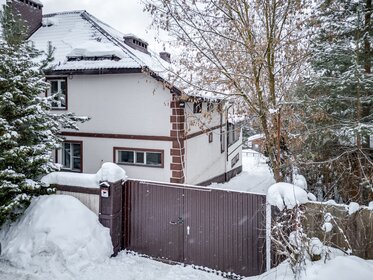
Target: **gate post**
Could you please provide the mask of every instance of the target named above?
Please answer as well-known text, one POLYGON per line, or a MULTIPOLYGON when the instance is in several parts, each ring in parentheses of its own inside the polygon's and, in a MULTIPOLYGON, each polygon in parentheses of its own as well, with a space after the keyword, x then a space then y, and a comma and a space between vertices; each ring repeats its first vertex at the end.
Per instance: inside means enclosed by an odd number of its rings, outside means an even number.
POLYGON ((117 255, 117 254, 122 248, 121 236, 122 232, 122 193, 122 179, 113 183, 109 183, 108 181, 104 181, 100 182, 100 188, 99 211, 99 220, 102 225, 109 228, 114 251, 113 256, 117 255))

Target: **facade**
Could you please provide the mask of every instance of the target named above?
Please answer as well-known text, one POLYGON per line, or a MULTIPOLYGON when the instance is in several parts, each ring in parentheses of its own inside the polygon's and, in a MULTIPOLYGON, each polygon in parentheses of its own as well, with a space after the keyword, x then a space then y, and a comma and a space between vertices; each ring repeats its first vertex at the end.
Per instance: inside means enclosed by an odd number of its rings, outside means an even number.
MULTIPOLYGON (((56 152, 54 158, 64 170, 89 173, 95 173, 104 162, 114 162, 123 167, 130 178, 176 183, 199 184, 205 185, 211 182, 219 182, 227 180, 241 171, 241 147, 242 141, 240 129, 227 123, 227 112, 221 100, 212 100, 204 98, 180 98, 181 94, 180 90, 166 83, 166 70, 170 61, 170 55, 165 52, 156 55, 149 49, 147 43, 134 35, 120 33, 85 11, 73 11, 45 15, 41 18, 38 29, 32 31, 30 38, 38 49, 47 51, 50 44, 55 49, 53 66, 47 73, 46 79, 52 84, 47 94, 54 98, 51 102, 55 112, 70 111, 82 116, 89 116, 91 121, 81 124, 79 131, 64 130, 62 135, 65 139, 61 149, 56 152)), ((18 11, 27 10, 24 14, 27 20, 31 8, 39 15, 42 6, 39 1, 14 0, 18 11), (31 3, 30 8, 22 7, 31 3)))

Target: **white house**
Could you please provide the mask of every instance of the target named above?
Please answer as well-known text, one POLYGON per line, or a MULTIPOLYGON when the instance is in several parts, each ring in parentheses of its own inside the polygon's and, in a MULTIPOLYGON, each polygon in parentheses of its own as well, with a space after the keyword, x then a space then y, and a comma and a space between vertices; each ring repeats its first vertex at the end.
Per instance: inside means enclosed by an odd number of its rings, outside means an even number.
POLYGON ((158 54, 151 52, 146 42, 131 34, 123 34, 104 23, 85 11, 75 11, 42 15, 42 4, 35 0, 13 0, 12 4, 29 22, 30 39, 39 50, 47 50, 49 42, 55 49, 53 67, 47 74, 46 78, 52 85, 49 94, 60 92, 63 98, 51 104, 56 112, 68 110, 82 116, 89 116, 92 120, 80 125, 80 131, 63 131, 65 139, 61 150, 56 151, 55 159, 66 170, 91 173, 97 172, 103 162, 115 162, 125 169, 129 177, 156 181, 205 185, 214 181, 219 182, 227 180, 241 171, 241 146, 242 142, 240 129, 227 122, 227 114, 224 104, 218 100, 187 98, 180 99, 180 90, 166 83, 167 74, 165 68, 170 62, 170 55, 165 52, 158 54))

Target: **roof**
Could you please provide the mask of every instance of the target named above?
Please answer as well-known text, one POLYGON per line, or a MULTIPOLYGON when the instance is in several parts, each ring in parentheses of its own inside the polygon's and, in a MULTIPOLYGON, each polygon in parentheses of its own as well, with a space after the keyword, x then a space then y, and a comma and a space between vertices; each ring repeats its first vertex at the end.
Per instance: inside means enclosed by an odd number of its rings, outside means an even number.
POLYGON ((264 134, 255 134, 255 135, 248 137, 247 141, 252 141, 260 139, 264 139, 264 134))
POLYGON ((166 68, 170 65, 161 59, 158 54, 151 51, 148 54, 132 48, 125 44, 123 39, 125 35, 99 20, 84 10, 79 11, 75 11, 47 14, 43 16, 43 25, 29 39, 34 42, 36 49, 47 51, 49 42, 55 47, 54 58, 52 65, 53 71, 61 72, 110 69, 126 69, 126 72, 134 72, 133 69, 142 69, 147 68, 154 72, 160 76, 165 76, 166 68))

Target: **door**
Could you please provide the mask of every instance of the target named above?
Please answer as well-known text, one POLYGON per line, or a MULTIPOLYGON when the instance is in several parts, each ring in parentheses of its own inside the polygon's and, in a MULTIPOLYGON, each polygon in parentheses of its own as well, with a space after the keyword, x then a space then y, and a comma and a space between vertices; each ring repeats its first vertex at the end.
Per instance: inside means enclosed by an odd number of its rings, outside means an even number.
POLYGON ((183 262, 183 222, 182 217, 183 195, 183 189, 166 187, 162 185, 151 185, 144 182, 139 182, 133 181, 126 186, 125 197, 127 207, 125 210, 125 232, 124 236, 126 248, 155 258, 166 259, 179 262, 183 262))

